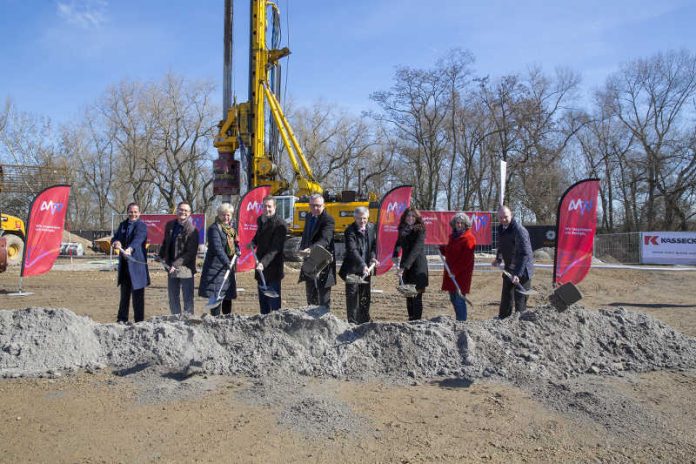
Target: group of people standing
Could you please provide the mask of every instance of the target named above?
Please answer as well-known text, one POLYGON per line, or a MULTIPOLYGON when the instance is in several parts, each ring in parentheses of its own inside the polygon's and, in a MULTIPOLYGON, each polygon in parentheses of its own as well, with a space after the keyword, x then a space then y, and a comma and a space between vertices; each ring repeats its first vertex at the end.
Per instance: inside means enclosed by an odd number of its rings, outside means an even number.
MULTIPOLYGON (((519 286, 527 290, 531 289, 531 281, 534 271, 534 262, 529 232, 513 216, 508 206, 501 206, 497 213, 499 224, 497 228, 497 253, 492 265, 497 268, 502 266, 504 271, 498 318, 503 319, 510 316, 514 307, 517 312, 525 312, 528 295, 516 290, 519 286)), ((456 319, 463 321, 467 319, 467 300, 466 295, 470 292, 474 266, 476 239, 471 229, 472 221, 464 212, 454 214, 450 222, 451 230, 447 244, 439 247, 445 266, 441 289, 448 292, 455 312, 456 319)), ((407 297, 407 308, 409 320, 417 320, 422 317, 423 305, 422 298, 428 283, 428 268, 425 253, 425 225, 417 208, 409 207, 402 214, 398 228, 398 236, 392 259, 397 265, 397 273, 404 284, 414 285, 416 291, 414 296, 407 297)))
MULTIPOLYGON (((231 314, 232 300, 237 297, 236 260, 241 254, 238 235, 232 224, 234 209, 228 202, 218 207, 216 219, 207 230, 208 248, 203 265, 198 294, 206 299, 212 315, 231 314)), ((354 222, 345 230, 345 255, 338 275, 345 281, 347 321, 357 324, 370 322, 371 280, 377 260, 377 241, 375 224, 369 222, 369 208, 359 207, 354 210, 354 222)), ((182 314, 181 298, 183 294, 183 312, 193 315, 195 262, 199 243, 199 234, 191 219, 191 205, 182 201, 177 207, 177 218, 166 224, 163 242, 159 251, 159 259, 168 273, 168 295, 171 314, 182 314)), ((119 251, 118 284, 121 290, 117 320, 125 323, 128 319, 129 306, 132 299, 135 322, 144 320, 144 290, 150 283, 146 254, 147 228, 140 218, 139 205, 132 203, 127 208, 128 218, 120 224, 112 240, 113 248, 119 251)), ((282 291, 281 282, 284 277, 284 248, 288 230, 284 220, 276 215, 276 202, 272 196, 263 198, 263 212, 257 220, 257 232, 248 246, 253 252, 260 310, 263 315, 280 308, 282 291)), ((519 286, 529 290, 534 267, 528 231, 513 218, 509 208, 502 206, 498 211, 498 248, 494 266, 505 266, 498 318, 502 319, 511 315, 513 302, 517 311, 525 311, 527 296, 514 290, 519 286)), ((400 282, 416 289, 405 298, 409 321, 422 319, 423 295, 429 284, 428 267, 425 251, 426 228, 419 211, 410 206, 401 215, 398 227, 398 235, 392 256, 400 282)), ((334 236, 335 222, 325 209, 323 195, 313 194, 309 201, 310 211, 306 218, 300 245, 301 254, 309 255, 314 247, 322 247, 332 258, 314 273, 300 271, 299 282, 304 282, 307 304, 331 307, 331 288, 337 283, 334 236)), ((457 320, 467 320, 467 295, 470 291, 473 272, 476 241, 471 229, 471 219, 464 213, 456 213, 450 221, 451 231, 447 244, 439 247, 447 272, 443 273, 442 290, 448 292, 457 320)))
MULTIPOLYGON (((236 259, 241 253, 238 234, 232 224, 234 208, 230 203, 224 203, 219 206, 215 220, 207 229, 208 247, 202 269, 198 295, 208 299, 208 306, 212 315, 230 314, 232 310, 232 300, 237 298, 236 271, 236 259)), ((194 315, 194 280, 199 242, 199 233, 191 218, 191 206, 186 202, 179 202, 176 211, 177 218, 165 224, 164 237, 159 250, 158 259, 168 273, 167 282, 169 307, 172 315, 185 314, 194 315), (183 309, 181 304, 183 295, 183 309)), ((144 317, 144 289, 151 284, 146 256, 147 229, 140 217, 140 206, 132 202, 127 208, 128 218, 119 225, 112 239, 112 247, 119 252, 118 275, 117 282, 120 287, 120 298, 117 322, 124 322, 128 320, 129 307, 132 300, 135 322, 143 321, 144 317)), ((271 299, 259 290, 259 305, 263 314, 280 308, 281 281, 284 276, 283 252, 287 229, 285 222, 275 214, 275 199, 267 196, 263 201, 263 213, 257 220, 257 232, 249 246, 255 248, 254 255, 257 259, 255 266, 257 280, 264 280, 267 288, 274 288, 279 296, 271 299), (263 279, 258 275, 263 272, 263 279)))

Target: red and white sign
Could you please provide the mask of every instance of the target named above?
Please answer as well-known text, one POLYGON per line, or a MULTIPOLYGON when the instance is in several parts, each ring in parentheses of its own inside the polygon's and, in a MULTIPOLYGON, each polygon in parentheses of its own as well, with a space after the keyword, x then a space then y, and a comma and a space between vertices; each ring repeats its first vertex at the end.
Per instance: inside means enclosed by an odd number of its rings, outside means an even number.
POLYGON ((20 275, 23 277, 43 274, 50 271, 59 253, 68 205, 70 185, 56 185, 48 188, 39 193, 33 201, 30 209, 22 267, 20 275))
MULTIPOLYGON (((159 245, 163 243, 165 226, 166 226, 167 222, 177 219, 176 214, 141 214, 140 219, 146 224, 149 243, 159 245)), ((191 219, 194 225, 197 229, 199 233, 199 244, 205 244, 205 214, 192 214, 191 219)))
POLYGON ((596 231, 597 213, 597 199, 599 191, 599 179, 586 179, 573 185, 564 193, 559 204, 557 219, 557 243, 553 282, 559 285, 569 282, 576 284, 583 280, 591 266, 594 239, 596 231))
MULTIPOLYGON (((420 212, 426 227, 426 236, 425 243, 429 245, 447 244, 452 230, 450 224, 451 219, 459 211, 433 211, 428 210, 420 212)), ((472 231, 476 239, 476 245, 488 245, 492 244, 492 216, 490 212, 473 211, 475 212, 465 212, 472 222, 472 231)))
POLYGON ((380 207, 378 219, 377 248, 377 256, 378 262, 376 270, 376 275, 381 275, 390 270, 393 264, 391 260, 392 255, 398 236, 398 227, 400 219, 404 211, 410 206, 412 186, 402 186, 393 189, 385 195, 380 203, 380 207))
POLYGON ((696 265, 696 233, 692 232, 641 232, 641 263, 648 264, 667 264, 690 265, 696 265))
POLYGON ((253 189, 245 194, 241 200, 238 212, 238 234, 241 250, 241 254, 237 262, 237 272, 252 270, 255 268, 255 264, 252 251, 247 249, 247 245, 251 242, 257 230, 257 219, 263 212, 263 198, 270 194, 270 186, 262 186, 253 189))

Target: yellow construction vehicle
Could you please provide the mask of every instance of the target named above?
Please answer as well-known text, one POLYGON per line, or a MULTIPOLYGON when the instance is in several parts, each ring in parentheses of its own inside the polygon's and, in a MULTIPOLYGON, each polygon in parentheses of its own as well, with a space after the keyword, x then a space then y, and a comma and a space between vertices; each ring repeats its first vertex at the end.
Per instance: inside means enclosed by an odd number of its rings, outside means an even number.
POLYGON ((7 214, 1 213, 0 240, 0 272, 4 271, 6 265, 16 265, 21 263, 23 253, 25 233, 26 233, 24 221, 17 217, 7 214))
POLYGON ((308 196, 315 193, 324 194, 327 212, 333 216, 336 222, 336 231, 339 237, 352 222, 354 209, 358 206, 370 207, 372 217, 376 219, 378 206, 376 194, 371 193, 364 196, 354 191, 344 191, 337 195, 329 195, 320 185, 307 161, 279 102, 280 74, 279 60, 290 53, 289 48, 279 48, 279 39, 276 35, 276 28, 280 23, 280 14, 276 4, 266 0, 250 0, 250 15, 249 98, 247 102, 239 103, 232 101, 232 29, 233 5, 232 0, 225 0, 225 37, 223 103, 223 117, 214 143, 220 157, 214 162, 214 195, 236 196, 240 194, 240 161, 234 158, 239 151, 249 190, 261 186, 269 186, 277 202, 277 213, 284 217, 292 235, 299 236, 303 230, 305 218, 309 212, 308 196), (279 176, 279 151, 273 148, 278 136, 282 141, 293 171, 296 190, 292 191, 293 184, 279 176), (267 46, 268 19, 270 13, 271 21, 271 46, 267 46), (265 122, 268 114, 270 122, 265 122))

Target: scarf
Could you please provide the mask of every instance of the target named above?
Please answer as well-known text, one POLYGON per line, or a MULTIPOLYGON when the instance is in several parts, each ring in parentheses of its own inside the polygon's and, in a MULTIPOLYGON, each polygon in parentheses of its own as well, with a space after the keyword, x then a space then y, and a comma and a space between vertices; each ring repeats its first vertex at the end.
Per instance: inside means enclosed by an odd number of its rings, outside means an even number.
POLYGON ((235 241, 237 234, 235 230, 231 225, 224 223, 218 218, 216 218, 216 223, 220 226, 221 230, 225 233, 226 237, 225 246, 225 251, 228 257, 232 257, 236 252, 235 241))

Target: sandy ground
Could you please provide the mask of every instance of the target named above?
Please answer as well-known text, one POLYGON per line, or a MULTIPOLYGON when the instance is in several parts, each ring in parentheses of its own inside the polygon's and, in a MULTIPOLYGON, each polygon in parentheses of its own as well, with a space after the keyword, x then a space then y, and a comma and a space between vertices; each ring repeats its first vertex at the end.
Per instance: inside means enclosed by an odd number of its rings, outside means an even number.
MULTIPOLYGON (((453 379, 417 380, 403 385, 307 378, 280 386, 269 399, 250 378, 198 376, 155 385, 136 376, 119 376, 107 370, 52 378, 0 380, 0 462, 356 462, 696 462, 696 406, 696 371, 660 371, 611 377, 595 376, 582 388, 610 393, 653 419, 624 431, 583 415, 582 406, 568 412, 557 411, 525 390, 488 380, 469 384, 453 379), (361 423, 344 432, 305 430, 288 424, 283 415, 301 392, 342 405, 361 423)), ((693 272, 657 272, 593 269, 581 286, 585 308, 620 307, 649 314, 689 336, 696 337, 696 287, 693 272)), ((24 279, 24 289, 34 294, 20 297, 8 295, 18 289, 18 271, 14 268, 0 276, 0 310, 34 307, 66 308, 100 322, 114 322, 118 298, 114 272, 98 270, 106 261, 62 261, 50 274, 24 279)), ((476 270, 471 298, 475 305, 469 316, 471 320, 491 319, 498 311, 500 276, 483 268, 476 270)), ((371 316, 377 321, 406 321, 405 300, 395 290, 396 278, 391 274, 376 279, 371 316)), ((152 265, 152 286, 146 290, 146 317, 167 314, 165 274, 152 265)), ((441 272, 434 271, 425 298, 425 318, 453 314, 447 295, 439 291, 441 272)), ((245 289, 234 304, 235 313, 257 314, 256 288, 250 273, 239 275, 239 286, 245 289)), ((304 307, 304 288, 296 283, 296 271, 288 270, 283 289, 283 307, 304 307)), ((539 293, 530 303, 541 303, 550 286, 550 269, 539 269, 534 286, 539 293)), ((333 313, 345 318, 343 287, 333 289, 333 313)), ((202 313, 205 300, 196 298, 196 314, 202 313)))

